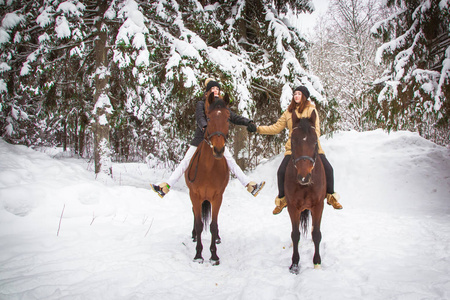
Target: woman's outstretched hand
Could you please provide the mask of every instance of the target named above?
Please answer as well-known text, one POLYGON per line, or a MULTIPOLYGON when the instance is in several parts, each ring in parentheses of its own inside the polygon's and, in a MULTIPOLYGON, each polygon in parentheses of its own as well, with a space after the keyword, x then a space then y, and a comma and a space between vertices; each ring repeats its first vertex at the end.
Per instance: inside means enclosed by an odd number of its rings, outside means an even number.
POLYGON ((250 122, 247 126, 248 133, 249 132, 256 132, 257 130, 257 126, 252 122, 250 122))

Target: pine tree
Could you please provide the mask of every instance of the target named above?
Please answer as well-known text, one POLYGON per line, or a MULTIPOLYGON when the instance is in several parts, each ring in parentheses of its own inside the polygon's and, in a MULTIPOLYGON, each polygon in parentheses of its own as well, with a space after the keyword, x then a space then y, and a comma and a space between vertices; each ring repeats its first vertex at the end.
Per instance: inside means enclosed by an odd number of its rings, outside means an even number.
POLYGON ((26 59, 29 63, 36 60, 36 53, 40 51, 37 45, 38 29, 28 25, 27 14, 36 14, 40 5, 31 1, 26 1, 25 3, 13 2, 7 8, 3 9, 5 4, 2 5, 3 15, 0 30, 0 72, 2 76, 0 79, 0 97, 1 101, 0 112, 0 124, 1 134, 8 142, 16 142, 30 145, 27 127, 32 127, 34 122, 33 117, 39 109, 34 100, 39 92, 36 88, 32 88, 29 86, 37 86, 35 78, 23 76, 29 72, 29 64, 23 66, 22 62, 26 59), (17 47, 14 45, 22 43, 32 45, 31 47, 17 47))
POLYGON ((388 129, 407 129, 417 131, 426 137, 441 143, 448 143, 450 108, 449 99, 450 89, 450 9, 448 1, 430 0, 402 1, 398 0, 391 0, 386 3, 394 12, 391 16, 375 25, 372 29, 375 36, 381 38, 384 44, 378 49, 376 59, 378 63, 385 62, 388 66, 381 77, 374 82, 377 86, 379 108, 378 113, 381 122, 385 124, 388 129))
MULTIPOLYGON (((157 26, 168 24, 176 24, 176 30, 165 30, 172 52, 168 62, 174 62, 166 76, 174 90, 173 94, 188 92, 191 95, 202 95, 202 81, 208 77, 213 77, 221 82, 224 91, 230 93, 234 103, 232 109, 261 123, 275 122, 290 102, 293 88, 301 84, 307 85, 314 99, 323 101, 323 90, 318 78, 309 73, 306 53, 308 42, 289 21, 289 13, 293 14, 289 1, 278 1, 274 7, 272 1, 253 1, 204 1, 200 3, 196 1, 167 1, 172 5, 160 6, 159 14, 165 21, 158 22, 157 26)), ((261 156, 269 156, 282 151, 282 141, 286 137, 263 137, 257 136, 248 140, 249 144, 235 143, 234 154, 237 161, 252 161, 255 165, 261 156)), ((309 1, 291 1, 298 12, 311 10, 309 1)), ((247 133, 236 130, 239 139, 244 139, 247 133)), ((192 125, 186 124, 185 128, 192 128, 193 119, 185 118, 192 125)), ((188 104, 194 107, 195 98, 188 104)))
MULTIPOLYGON (((1 130, 12 141, 33 144, 42 143, 66 145, 80 154, 92 155, 92 144, 94 144, 95 172, 111 174, 110 163, 112 157, 145 157, 154 166, 169 166, 181 160, 196 126, 194 115, 195 102, 204 94, 204 80, 210 76, 221 82, 223 92, 229 93, 234 102, 231 109, 262 123, 274 122, 289 103, 293 88, 301 84, 307 85, 318 104, 326 105, 321 84, 317 77, 310 73, 306 53, 308 42, 289 22, 289 17, 302 11, 311 11, 310 1, 224 1, 168 0, 147 2, 123 1, 69 1, 24 2, 23 6, 12 3, 0 4, 5 11, 0 32, 0 70, 4 76, 0 82, 0 93, 2 101, 1 130)), ((237 159, 250 161, 255 165, 261 157, 281 152, 284 137, 248 137, 244 128, 235 132, 245 143, 237 143, 234 152, 237 159)))
MULTIPOLYGON (((68 135, 73 136, 77 146, 76 151, 82 155, 85 133, 88 126, 93 133, 95 166, 95 173, 101 172, 111 175, 111 164, 109 139, 111 130, 113 106, 110 101, 111 71, 116 39, 122 22, 126 23, 129 15, 134 14, 135 19, 139 19, 139 12, 135 2, 97 1, 72 1, 64 2, 52 1, 44 1, 38 4, 31 0, 22 6, 16 7, 7 3, 5 9, 11 12, 3 17, 3 24, 11 24, 3 30, 1 46, 3 66, 10 79, 3 90, 2 97, 3 107, 12 107, 11 111, 29 109, 37 118, 22 125, 14 124, 19 130, 14 131, 10 120, 21 120, 17 117, 12 119, 8 114, 9 109, 3 109, 2 128, 11 141, 33 140, 29 144, 38 143, 43 140, 55 144, 54 138, 62 136, 61 142, 65 147, 68 135), (43 129, 33 136, 23 128, 43 129), (16 104, 19 98, 22 103, 29 101, 30 105, 16 104), (8 23, 9 19, 20 21, 8 23), (17 65, 13 69, 10 64, 17 65), (11 61, 11 57, 18 58, 11 61)), ((131 34, 128 38, 133 38, 138 31, 131 34)), ((133 77, 138 74, 124 73, 133 77)), ((14 113, 19 116, 26 113, 14 113)), ((141 23, 141 30, 146 27, 141 23)), ((119 108, 121 103, 115 103, 119 108)))

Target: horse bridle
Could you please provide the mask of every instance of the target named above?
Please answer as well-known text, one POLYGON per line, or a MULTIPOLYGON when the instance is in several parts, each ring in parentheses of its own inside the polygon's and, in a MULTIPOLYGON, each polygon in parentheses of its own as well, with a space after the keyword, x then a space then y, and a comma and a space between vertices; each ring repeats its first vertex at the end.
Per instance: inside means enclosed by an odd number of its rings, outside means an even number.
POLYGON ((292 157, 294 161, 294 165, 296 168, 296 163, 302 160, 308 160, 312 162, 313 164, 313 168, 314 168, 317 157, 318 149, 318 144, 316 141, 314 153, 314 157, 306 156, 301 156, 296 158, 295 159, 293 154, 292 157))
POLYGON ((225 140, 225 144, 226 142, 228 137, 227 136, 227 135, 222 132, 218 131, 216 131, 211 134, 207 135, 204 140, 205 140, 206 143, 211 147, 213 147, 210 141, 211 137, 218 135, 219 136, 223 136, 225 140))
MULTIPOLYGON (((217 135, 219 136, 223 136, 225 140, 225 144, 227 141, 228 137, 229 136, 224 133, 220 131, 217 131, 210 134, 208 134, 208 127, 206 127, 206 132, 207 134, 204 140, 211 148, 213 147, 210 140, 211 140, 212 137, 217 135)), ((209 122, 209 118, 207 118, 207 122, 209 122)), ((229 118, 228 121, 229 123, 229 118)))
MULTIPOLYGON (((315 163, 317 158, 318 150, 318 140, 315 144, 314 157, 306 156, 306 155, 295 158, 294 159, 294 155, 292 153, 292 157, 294 164, 295 168, 296 167, 296 163, 302 160, 307 160, 312 162, 313 164, 312 170, 315 166, 315 163)), ((292 130, 298 129, 298 127, 296 127, 292 130)), ((315 129, 316 128, 312 126, 311 128, 315 129)))

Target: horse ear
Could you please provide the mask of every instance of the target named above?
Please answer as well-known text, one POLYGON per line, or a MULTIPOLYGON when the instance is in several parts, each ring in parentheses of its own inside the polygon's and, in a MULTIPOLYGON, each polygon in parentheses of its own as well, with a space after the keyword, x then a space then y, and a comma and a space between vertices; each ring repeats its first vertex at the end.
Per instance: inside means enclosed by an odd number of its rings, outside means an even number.
POLYGON ((223 99, 227 106, 228 106, 230 102, 230 98, 227 92, 226 94, 225 94, 223 99))
POLYGON ((296 110, 295 108, 292 112, 292 118, 293 128, 297 126, 300 120, 297 115, 296 110))
POLYGON ((215 99, 214 93, 210 93, 210 94, 207 100, 210 106, 214 101, 215 99))
POLYGON ((311 113, 310 119, 309 119, 313 127, 314 125, 315 127, 317 117, 316 110, 313 110, 312 115, 311 113))

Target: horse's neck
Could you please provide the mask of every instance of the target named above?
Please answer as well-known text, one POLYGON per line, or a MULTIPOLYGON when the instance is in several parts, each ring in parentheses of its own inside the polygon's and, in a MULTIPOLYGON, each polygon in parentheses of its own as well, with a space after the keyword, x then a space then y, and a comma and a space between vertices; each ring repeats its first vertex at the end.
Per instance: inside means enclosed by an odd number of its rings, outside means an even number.
POLYGON ((315 165, 312 174, 313 181, 316 178, 323 177, 325 180, 325 177, 324 176, 320 176, 320 174, 322 171, 324 175, 325 170, 323 165, 322 160, 321 160, 319 155, 318 154, 315 163, 315 165))
POLYGON ((208 172, 214 169, 215 165, 215 164, 220 161, 214 158, 211 147, 205 142, 203 142, 201 146, 202 157, 200 158, 202 161, 201 165, 204 170, 204 172, 208 172))

